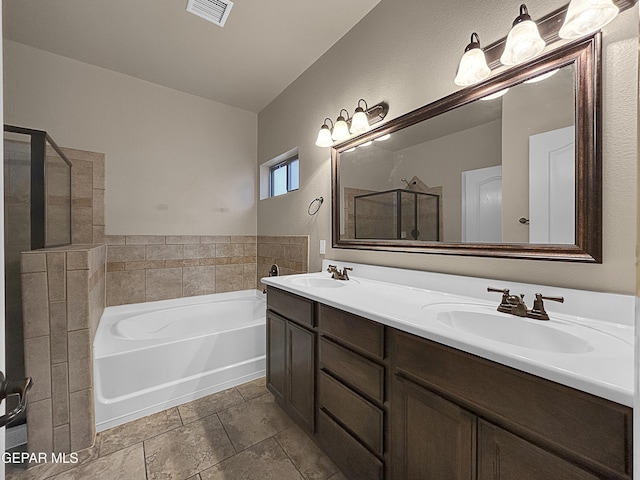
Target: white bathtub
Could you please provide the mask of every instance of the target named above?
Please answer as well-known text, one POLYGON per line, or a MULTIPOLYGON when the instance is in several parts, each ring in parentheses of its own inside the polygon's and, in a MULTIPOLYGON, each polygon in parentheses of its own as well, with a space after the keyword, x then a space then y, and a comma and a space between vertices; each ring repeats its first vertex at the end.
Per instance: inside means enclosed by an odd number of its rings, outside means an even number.
POLYGON ((94 387, 97 431, 102 431, 124 423, 240 384, 263 376, 265 372, 265 296, 256 290, 242 291, 105 308, 94 341, 94 387))

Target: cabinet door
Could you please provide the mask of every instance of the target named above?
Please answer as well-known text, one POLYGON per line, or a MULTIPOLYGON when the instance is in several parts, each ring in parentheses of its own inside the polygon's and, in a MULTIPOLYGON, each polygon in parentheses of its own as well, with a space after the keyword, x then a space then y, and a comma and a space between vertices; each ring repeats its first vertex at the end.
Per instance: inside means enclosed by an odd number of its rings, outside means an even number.
POLYGON ((391 449, 394 478, 405 480, 475 480, 475 468, 476 417, 462 408, 427 390, 401 377, 396 377, 394 381, 394 396, 392 401, 391 414, 392 444, 391 449))
POLYGON ((266 356, 267 360, 266 371, 267 388, 272 392, 277 399, 284 403, 286 396, 286 380, 287 376, 286 365, 286 327, 287 321, 269 311, 267 314, 267 345, 266 356))
POLYGON ((289 394, 288 403, 291 411, 303 426, 310 432, 314 430, 315 362, 315 334, 290 322, 287 322, 287 331, 289 378, 288 390, 289 394))
POLYGON ((534 445, 487 422, 480 420, 478 427, 478 480, 595 480, 599 478, 556 456, 534 445))

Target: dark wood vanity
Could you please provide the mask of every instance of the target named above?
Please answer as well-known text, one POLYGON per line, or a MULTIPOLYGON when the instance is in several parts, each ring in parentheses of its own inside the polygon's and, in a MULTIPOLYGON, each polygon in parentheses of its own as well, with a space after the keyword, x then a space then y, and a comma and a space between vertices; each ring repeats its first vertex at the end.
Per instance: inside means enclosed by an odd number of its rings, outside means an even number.
POLYGON ((632 479, 632 409, 587 393, 546 380, 269 286, 267 298, 267 385, 279 404, 320 446, 348 478, 355 480, 376 479, 421 480, 475 480, 504 479, 541 480, 632 479))

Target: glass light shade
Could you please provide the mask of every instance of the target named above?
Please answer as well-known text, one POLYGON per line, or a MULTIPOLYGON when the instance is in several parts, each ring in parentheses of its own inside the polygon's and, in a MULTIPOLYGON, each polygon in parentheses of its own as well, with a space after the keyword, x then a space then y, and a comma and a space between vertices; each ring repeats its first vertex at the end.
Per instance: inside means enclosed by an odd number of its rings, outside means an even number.
POLYGON ((349 131, 348 126, 343 116, 339 116, 335 124, 332 135, 332 139, 336 141, 342 141, 351 137, 349 131))
POLYGON ((507 37, 505 49, 500 59, 501 63, 507 66, 516 65, 526 61, 540 54, 546 45, 540 35, 536 24, 530 20, 525 20, 513 26, 507 37))
POLYGON ((458 69, 457 74, 454 80, 454 84, 461 86, 468 86, 479 82, 487 78, 491 73, 491 71, 487 64, 484 52, 479 48, 473 48, 466 51, 462 57, 458 69))
POLYGON ((333 141, 329 127, 325 123, 321 128, 318 134, 317 140, 316 140, 315 144, 320 147, 329 147, 333 145, 333 141))
POLYGON ((564 23, 560 29, 558 34, 560 38, 567 39, 574 39, 589 34, 598 30, 607 24, 615 18, 619 12, 619 8, 613 4, 612 0, 572 0, 568 8, 564 23))
POLYGON ((358 107, 355 112, 352 118, 351 123, 351 128, 350 130, 351 134, 358 134, 363 133, 369 131, 370 127, 366 113, 364 112, 362 108, 358 107))

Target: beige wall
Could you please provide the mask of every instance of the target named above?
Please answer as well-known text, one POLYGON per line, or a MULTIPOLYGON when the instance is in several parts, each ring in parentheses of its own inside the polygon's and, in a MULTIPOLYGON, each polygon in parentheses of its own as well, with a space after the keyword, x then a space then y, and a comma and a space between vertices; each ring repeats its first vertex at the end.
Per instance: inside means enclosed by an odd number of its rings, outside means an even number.
POLYGON ((256 177, 255 173, 257 114, 197 97, 10 41, 4 40, 5 123, 46 130, 59 145, 107 154, 106 226, 108 234, 208 235, 213 234, 256 235, 256 177))
MULTIPOLYGON (((330 149, 315 147, 314 142, 324 116, 335 117, 340 108, 354 109, 359 98, 364 98, 371 104, 386 100, 390 105, 389 120, 455 91, 453 77, 470 32, 478 31, 485 45, 505 36, 518 6, 497 0, 478 2, 458 0, 437 3, 418 0, 383 0, 362 21, 259 114, 258 145, 258 164, 296 146, 299 147, 301 186, 298 192, 258 202, 258 233, 262 235, 289 234, 310 234, 309 269, 320 270, 319 239, 331 239, 331 204, 327 201, 315 216, 309 217, 306 210, 309 202, 319 196, 330 199, 330 149)), ((392 253, 327 248, 327 258, 350 261, 603 291, 630 293, 635 291, 635 261, 637 192, 636 175, 636 112, 638 6, 622 14, 603 31, 603 157, 604 259, 602 265, 438 255, 392 253)), ((540 0, 530 12, 536 19, 565 4, 558 0, 540 0)))

